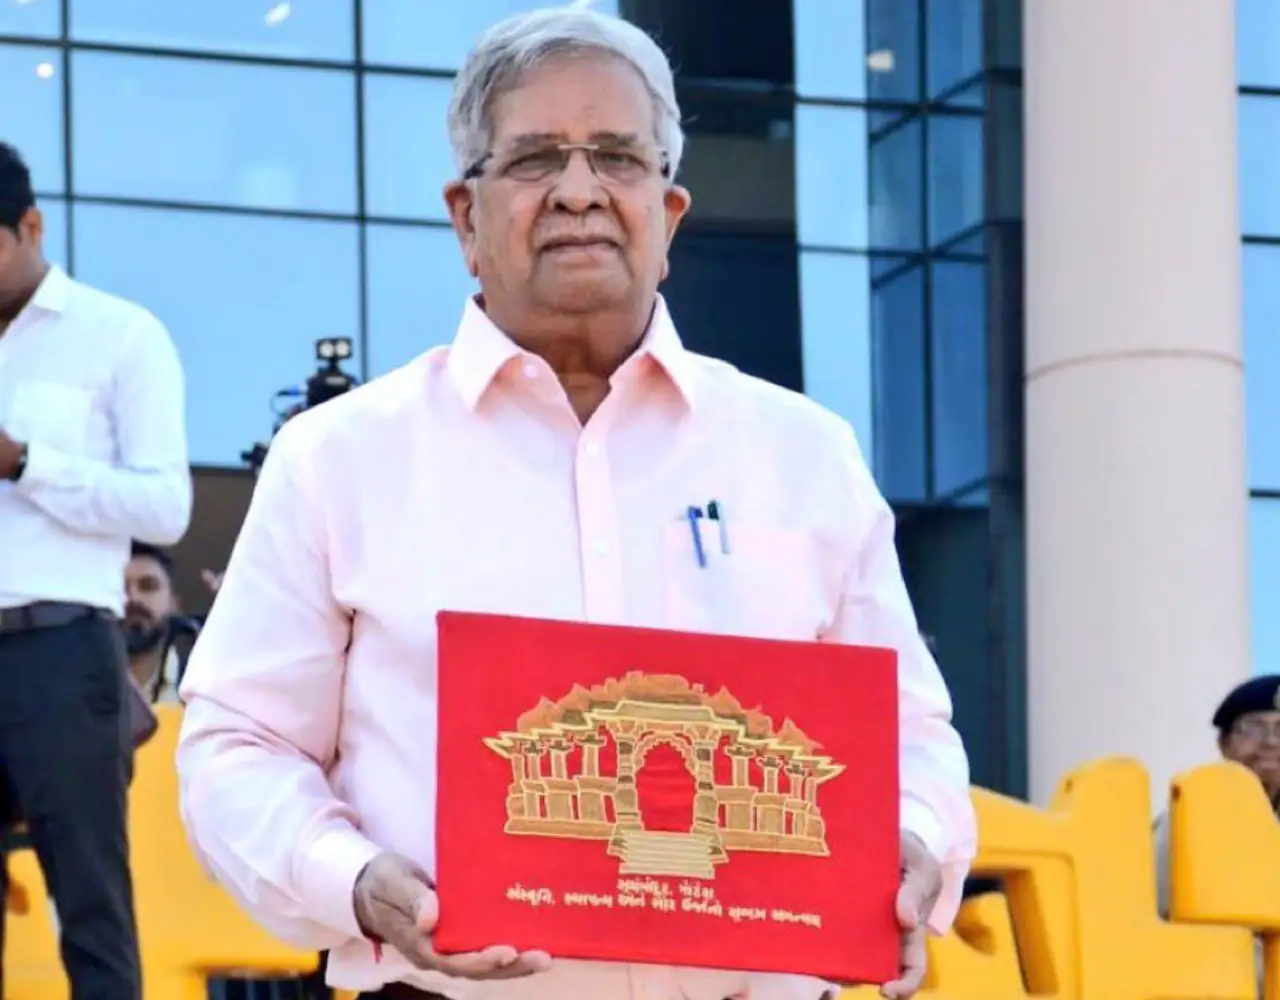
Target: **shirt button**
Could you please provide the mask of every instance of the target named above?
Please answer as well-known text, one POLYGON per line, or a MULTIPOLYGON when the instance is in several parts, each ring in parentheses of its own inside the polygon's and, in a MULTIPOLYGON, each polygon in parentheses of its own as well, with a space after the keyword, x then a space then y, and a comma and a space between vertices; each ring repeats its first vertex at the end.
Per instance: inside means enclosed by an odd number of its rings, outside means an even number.
POLYGON ((526 377, 530 379, 534 379, 538 377, 538 368, 533 362, 526 362, 523 367, 523 372, 526 377))
POLYGON ((600 447, 597 443, 591 442, 586 445, 584 450, 586 458, 593 460, 599 457, 600 451, 600 447))
POLYGON ((608 545, 603 541, 596 541, 593 546, 593 551, 599 558, 607 555, 609 551, 608 545))

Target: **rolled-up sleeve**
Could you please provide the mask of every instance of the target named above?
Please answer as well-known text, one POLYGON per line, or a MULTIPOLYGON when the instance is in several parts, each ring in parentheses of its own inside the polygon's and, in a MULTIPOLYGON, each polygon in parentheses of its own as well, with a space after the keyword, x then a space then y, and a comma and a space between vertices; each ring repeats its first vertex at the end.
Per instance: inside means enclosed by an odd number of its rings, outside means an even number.
POLYGON ((968 756, 952 721, 952 700, 938 667, 922 637, 905 585, 895 545, 893 513, 875 484, 850 430, 842 454, 852 495, 850 516, 859 527, 856 551, 844 578, 839 611, 824 640, 891 648, 898 652, 899 691, 901 822, 903 830, 917 835, 942 866, 944 888, 928 923, 935 932, 944 933, 950 928, 962 899, 963 886, 976 852, 976 822, 970 793, 968 756))
POLYGON ((334 795, 326 774, 335 757, 351 616, 332 597, 322 504, 309 474, 313 449, 287 424, 272 446, 214 606, 192 654, 181 692, 187 705, 177 758, 182 814, 194 850, 218 881, 268 930, 297 947, 323 951, 360 935, 351 898, 356 876, 379 849, 361 834, 354 812, 334 795))

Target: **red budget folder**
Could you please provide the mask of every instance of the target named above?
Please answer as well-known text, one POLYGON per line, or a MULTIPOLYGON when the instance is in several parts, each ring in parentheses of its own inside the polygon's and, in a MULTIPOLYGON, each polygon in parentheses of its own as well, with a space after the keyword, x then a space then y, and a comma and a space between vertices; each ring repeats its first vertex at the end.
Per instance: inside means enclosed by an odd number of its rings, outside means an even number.
POLYGON ((893 905, 899 881, 898 703, 895 653, 884 649, 776 641, 444 611, 439 616, 439 680, 437 882, 441 914, 434 941, 442 952, 472 951, 497 943, 544 950, 558 957, 808 974, 843 982, 884 983, 899 973, 900 941, 893 905))

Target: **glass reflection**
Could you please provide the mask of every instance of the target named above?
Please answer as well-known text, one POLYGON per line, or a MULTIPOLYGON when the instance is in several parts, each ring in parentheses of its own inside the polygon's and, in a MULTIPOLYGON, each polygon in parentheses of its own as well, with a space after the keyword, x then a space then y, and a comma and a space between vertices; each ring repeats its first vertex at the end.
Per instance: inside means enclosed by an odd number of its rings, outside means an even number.
POLYGON ((165 0, 71 0, 69 33, 73 40, 136 46, 201 51, 214 51, 289 58, 327 59, 348 61, 354 59, 354 17, 349 0, 292 3, 287 0, 205 0, 201 2, 165 0))
POLYGON ((1280 186, 1275 182, 1280 173, 1280 97, 1241 94, 1238 107, 1241 222, 1244 235, 1280 236, 1280 186))
POLYGON ((61 193, 65 188, 61 75, 63 63, 61 53, 56 49, 28 46, 0 45, 0 127, 0 140, 12 145, 19 150, 31 171, 33 184, 38 191, 61 193))
POLYGON ((1280 606, 1280 499, 1255 498, 1250 501, 1252 636, 1252 660, 1255 673, 1273 673, 1280 669, 1280 616, 1277 611, 1280 606))
POLYGON ((866 113, 860 109, 804 105, 796 107, 797 226, 799 242, 805 246, 856 249, 917 249, 920 242, 921 183, 921 135, 918 120, 905 120, 868 138, 866 113))
POLYGON ((56 38, 61 34, 61 0, 23 0, 19 2, 12 0, 0 0, 0 34, 19 37, 56 38))
POLYGON ((1235 0, 1236 22, 1235 38, 1238 79, 1242 86, 1280 87, 1280 18, 1280 5, 1273 0, 1235 0))
POLYGON ((178 347, 187 377, 187 409, 192 463, 240 467, 240 452, 269 435, 273 424, 271 399, 281 388, 299 386, 314 368, 314 340, 324 336, 356 337, 356 371, 361 356, 357 226, 353 223, 257 217, 233 214, 77 204, 74 208, 77 278, 145 305, 166 323, 178 347))
POLYGON ((797 92, 804 97, 855 100, 867 99, 913 101, 919 97, 919 30, 917 4, 910 0, 806 0, 795 3, 793 27, 797 92))
POLYGON ((66 203, 60 199, 52 198, 39 198, 38 205, 44 220, 43 252, 46 260, 65 270, 69 269, 67 246, 67 234, 68 216, 66 203))
MULTIPOLYGON (((362 6, 363 54, 368 64, 447 70, 460 68, 468 51, 483 31, 501 19, 512 14, 548 6, 545 0, 469 0, 465 2, 428 3, 423 0, 365 0, 362 6)), ((617 0, 597 0, 593 8, 613 15, 618 12, 617 0)))
POLYGON ((925 0, 928 47, 927 60, 927 85, 930 98, 935 97, 982 72, 983 48, 983 4, 972 0, 925 0))
POLYGON ((366 210, 371 216, 441 220, 448 219, 442 192, 445 183, 459 175, 452 162, 447 133, 447 114, 451 82, 440 79, 369 73, 365 79, 365 158, 366 210))
POLYGON ((885 497, 894 502, 920 501, 926 497, 925 338, 924 279, 922 268, 915 264, 875 283, 872 292, 872 347, 875 420, 874 435, 874 471, 885 497))
POLYGON ((865 456, 874 455, 871 378, 870 283, 868 259, 861 255, 801 250, 799 264, 804 393, 851 423, 865 456))
POLYGON ((988 473, 986 310, 986 267, 980 263, 937 261, 932 266, 930 345, 934 479, 934 494, 947 495, 984 477, 988 473))
POLYGON ((1243 253, 1243 317, 1245 377, 1247 409, 1247 449, 1250 486, 1255 489, 1280 490, 1280 393, 1280 338, 1277 334, 1277 318, 1280 314, 1280 247, 1265 245, 1245 245, 1243 253))
POLYGON ((262 208, 354 213, 356 205, 354 77, 346 72, 234 64, 190 59, 127 56, 79 51, 73 55, 73 131, 77 193, 262 208))
POLYGON ((431 347, 450 343, 455 335, 467 297, 478 292, 478 286, 465 269, 457 238, 450 228, 385 225, 370 225, 367 230, 368 360, 370 377, 379 376, 408 362, 431 347))
POLYGON ((928 120, 929 134, 928 176, 929 180, 929 245, 936 246, 962 231, 982 223, 984 216, 984 182, 983 121, 981 117, 956 113, 931 115, 928 120))

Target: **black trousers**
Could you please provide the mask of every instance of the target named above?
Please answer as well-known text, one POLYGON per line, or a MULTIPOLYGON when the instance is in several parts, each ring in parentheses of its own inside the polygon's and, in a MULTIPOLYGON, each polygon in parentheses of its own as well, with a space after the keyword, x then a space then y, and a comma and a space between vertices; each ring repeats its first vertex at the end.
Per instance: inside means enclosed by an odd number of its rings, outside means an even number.
POLYGON ((6 819, 23 818, 56 908, 61 932, 61 954, 70 983, 72 1000, 141 1000, 141 976, 126 830, 126 795, 132 764, 126 695, 127 659, 120 630, 114 620, 88 613, 64 626, 0 633, 0 807, 6 819))

